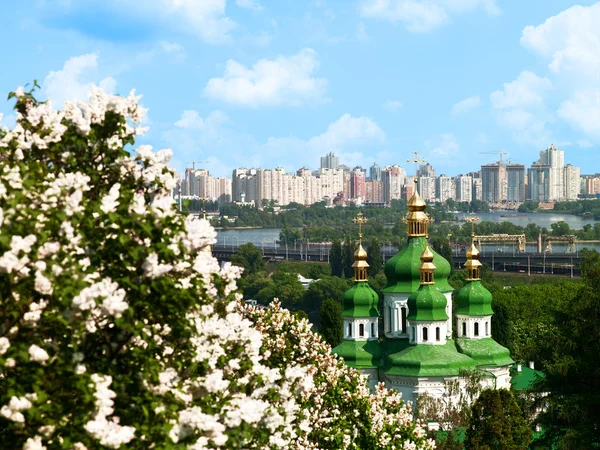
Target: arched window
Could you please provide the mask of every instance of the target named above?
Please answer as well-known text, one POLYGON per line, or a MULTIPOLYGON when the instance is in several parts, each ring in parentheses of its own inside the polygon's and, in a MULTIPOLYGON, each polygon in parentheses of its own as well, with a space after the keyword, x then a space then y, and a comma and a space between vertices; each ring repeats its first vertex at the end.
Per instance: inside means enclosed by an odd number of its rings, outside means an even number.
POLYGON ((462 324, 462 336, 466 336, 467 335, 466 324, 464 321, 462 324))
POLYGON ((474 336, 479 336, 479 323, 477 322, 475 322, 474 327, 474 336))
POLYGON ((440 341, 440 327, 436 327, 436 341, 440 341))
POLYGON ((423 341, 427 341, 428 339, 428 330, 425 326, 423 329, 423 341))
POLYGON ((407 325, 406 321, 407 313, 407 308, 403 307, 402 309, 401 307, 401 312, 402 328, 402 332, 405 333, 408 331, 406 329, 407 325))
POLYGON ((350 323, 348 323, 348 337, 352 337, 352 324, 350 323))
POLYGON ((376 337, 375 327, 375 323, 373 321, 371 324, 371 336, 372 338, 376 337))
POLYGON ((359 337, 364 337, 364 335, 365 329, 364 324, 359 324, 359 337))
POLYGON ((388 306, 387 311, 388 315, 387 320, 387 328, 388 332, 392 332, 392 322, 391 311, 391 307, 388 306))
POLYGON ((412 327, 412 340, 415 341, 416 341, 416 328, 414 327, 412 327))
POLYGON ((488 336, 489 336, 489 324, 486 320, 485 325, 485 335, 488 336))

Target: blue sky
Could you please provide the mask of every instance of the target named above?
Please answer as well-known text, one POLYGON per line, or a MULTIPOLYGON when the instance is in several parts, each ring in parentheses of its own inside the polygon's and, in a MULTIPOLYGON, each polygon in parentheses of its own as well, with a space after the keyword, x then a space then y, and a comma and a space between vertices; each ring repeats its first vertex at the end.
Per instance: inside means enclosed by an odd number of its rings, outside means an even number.
MULTIPOLYGON (((36 78, 42 87, 41 95, 60 105, 64 98, 83 100, 91 83, 125 96, 134 87, 149 111, 147 124, 151 129, 141 140, 158 148, 173 148, 173 166, 180 171, 192 160, 216 175, 230 176, 233 167, 318 168, 319 156, 334 150, 347 165, 400 164, 411 170, 405 161, 416 150, 440 172, 450 175, 476 170, 480 164, 496 161, 496 155, 479 153, 503 150, 513 162, 529 165, 538 158, 540 150, 553 143, 565 151, 565 162, 582 167, 582 174, 600 172, 600 26, 600 3, 549 0, 133 0, 0 0, 0 39, 4 44, 4 63, 0 68, 0 97, 36 78)), ((14 122, 9 101, 1 103, 4 125, 14 122)))

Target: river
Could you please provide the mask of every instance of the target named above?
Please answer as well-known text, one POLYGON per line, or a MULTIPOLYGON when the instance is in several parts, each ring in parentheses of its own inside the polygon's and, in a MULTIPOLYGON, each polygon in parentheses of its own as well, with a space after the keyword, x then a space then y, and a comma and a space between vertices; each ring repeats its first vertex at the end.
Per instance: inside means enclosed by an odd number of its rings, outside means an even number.
MULTIPOLYGON (((551 224, 561 221, 565 221, 573 229, 581 229, 586 224, 594 225, 595 221, 592 219, 586 219, 574 215, 551 213, 524 213, 502 212, 495 212, 491 213, 479 213, 476 217, 480 217, 482 221, 489 221, 499 223, 506 221, 524 227, 531 222, 543 227, 550 229, 551 224), (500 217, 509 213, 511 217, 500 217)), ((280 228, 266 229, 252 229, 238 229, 218 230, 217 237, 217 243, 227 245, 240 245, 244 243, 251 242, 258 246, 271 247, 275 246, 275 242, 279 239, 280 228)), ((564 251, 563 246, 559 243, 553 243, 552 245, 558 253, 564 251)), ((470 216, 459 212, 456 216, 458 220, 470 216)), ((512 246, 497 246, 505 251, 512 251, 512 246)), ((599 244, 586 244, 587 247, 600 249, 599 244)), ((300 246, 300 243, 289 242, 290 249, 294 245, 300 246)), ((528 245, 527 251, 535 251, 534 247, 528 245)))

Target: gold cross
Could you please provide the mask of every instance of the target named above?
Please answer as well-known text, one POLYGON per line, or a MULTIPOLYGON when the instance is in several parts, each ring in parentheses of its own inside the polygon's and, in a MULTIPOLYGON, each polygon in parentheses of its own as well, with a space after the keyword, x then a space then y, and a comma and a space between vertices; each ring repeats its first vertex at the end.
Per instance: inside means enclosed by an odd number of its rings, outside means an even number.
POLYGON ((471 223, 472 233, 472 237, 476 236, 475 235, 474 230, 475 223, 480 221, 481 220, 479 217, 475 216, 475 212, 471 212, 471 216, 464 219, 466 223, 471 223))
POLYGON ((419 182, 418 181, 418 177, 417 175, 418 169, 418 164, 421 163, 428 163, 425 159, 421 157, 417 151, 413 151, 413 157, 406 160, 407 162, 411 163, 411 162, 415 164, 415 183, 419 182))
POLYGON ((353 223, 358 224, 359 228, 359 241, 362 241, 362 225, 368 222, 367 218, 363 216, 362 212, 359 212, 356 217, 357 218, 353 219, 353 223))

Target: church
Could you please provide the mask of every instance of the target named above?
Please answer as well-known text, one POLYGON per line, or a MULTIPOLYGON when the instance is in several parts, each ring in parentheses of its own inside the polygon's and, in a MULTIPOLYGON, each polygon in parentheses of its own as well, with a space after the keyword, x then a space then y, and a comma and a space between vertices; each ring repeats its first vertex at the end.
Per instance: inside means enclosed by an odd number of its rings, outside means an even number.
POLYGON ((383 290, 383 311, 379 311, 379 299, 377 293, 369 286, 367 278, 367 254, 362 245, 362 236, 354 256, 354 284, 343 296, 343 341, 333 349, 334 353, 344 358, 345 362, 367 376, 372 388, 381 381, 389 388, 401 391, 404 400, 415 402, 422 393, 435 397, 443 396, 448 382, 464 383, 463 373, 476 371, 482 375, 484 387, 510 388, 510 368, 514 363, 510 356, 509 350, 494 341, 491 335, 492 295, 481 283, 479 253, 473 242, 466 255, 466 283, 454 296, 458 306, 453 312, 453 289, 448 282, 451 269, 449 262, 430 248, 427 241, 430 218, 425 212, 426 204, 416 191, 409 201, 407 214, 408 238, 407 246, 386 262, 384 270, 388 282, 383 290), (383 336, 380 340, 380 321, 383 321, 383 336))

